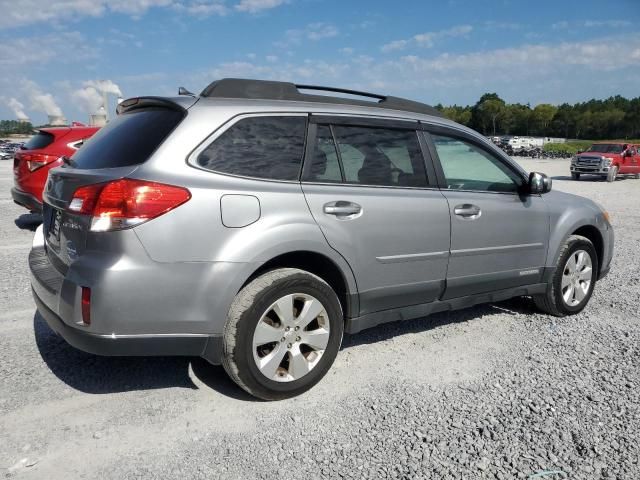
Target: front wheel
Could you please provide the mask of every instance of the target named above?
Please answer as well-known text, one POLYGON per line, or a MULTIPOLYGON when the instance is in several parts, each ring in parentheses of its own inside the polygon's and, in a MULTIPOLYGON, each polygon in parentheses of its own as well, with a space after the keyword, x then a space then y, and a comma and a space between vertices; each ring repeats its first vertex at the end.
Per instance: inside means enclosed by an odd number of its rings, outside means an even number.
POLYGON ((279 400, 299 395, 317 384, 330 368, 338 352, 342 340, 344 320, 340 302, 332 288, 320 277, 299 269, 284 268, 267 272, 253 280, 238 293, 229 311, 224 333, 223 366, 231 378, 241 387, 252 395, 265 400, 279 400))
POLYGON ((618 172, 618 167, 616 166, 612 166, 607 175, 607 182, 614 182, 617 176, 618 172))
POLYGON ((591 297, 597 279, 598 261, 595 249, 591 241, 583 236, 571 235, 561 250, 553 277, 548 285, 546 293, 533 296, 534 301, 537 307, 544 312, 559 317, 576 314, 583 310, 591 297))
POLYGON ((571 173, 571 176, 573 180, 579 181, 580 179, 580 173, 571 173))

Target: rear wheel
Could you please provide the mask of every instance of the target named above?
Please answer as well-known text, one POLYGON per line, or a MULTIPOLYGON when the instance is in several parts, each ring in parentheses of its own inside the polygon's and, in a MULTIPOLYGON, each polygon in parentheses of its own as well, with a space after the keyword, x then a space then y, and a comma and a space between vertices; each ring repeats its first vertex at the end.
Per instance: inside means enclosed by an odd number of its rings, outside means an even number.
POLYGON ((618 167, 616 166, 612 166, 607 175, 607 182, 614 182, 618 173, 618 167))
POLYGON ((571 173, 571 176, 573 180, 579 181, 580 179, 580 173, 571 173))
POLYGON ((576 314, 583 310, 591 297, 597 279, 598 261, 594 246, 587 238, 573 234, 567 241, 560 253, 555 272, 546 292, 533 297, 536 306, 544 312, 559 317, 576 314))
POLYGON ((230 309, 224 333, 223 366, 232 379, 250 394, 265 400, 275 400, 287 398, 300 394, 314 386, 327 372, 335 359, 341 343, 343 332, 343 316, 340 302, 331 287, 319 277, 303 270, 285 268, 267 272, 251 282, 238 293, 230 309))

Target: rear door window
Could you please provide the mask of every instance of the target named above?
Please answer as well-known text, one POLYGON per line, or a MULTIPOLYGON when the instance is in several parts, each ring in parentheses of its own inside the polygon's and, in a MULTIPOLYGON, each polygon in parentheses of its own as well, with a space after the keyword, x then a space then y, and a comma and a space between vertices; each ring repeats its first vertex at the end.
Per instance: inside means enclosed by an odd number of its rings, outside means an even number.
POLYGON ((267 179, 293 181, 298 179, 303 155, 306 130, 306 116, 259 116, 241 119, 225 131, 198 155, 197 164, 206 169, 221 173, 267 179))
POLYGON ((329 127, 319 125, 316 141, 316 152, 322 151, 326 154, 326 166, 324 156, 314 155, 308 181, 338 181, 337 177, 340 173, 337 161, 341 161, 344 183, 400 187, 427 187, 427 179, 424 161, 415 130, 335 125, 331 127, 335 140, 328 141, 329 127), (340 157, 334 161, 332 153, 334 142, 340 157))
POLYGON ((335 144, 329 125, 318 125, 311 167, 305 179, 305 180, 324 183, 338 183, 342 182, 342 175, 335 144))
POLYGON ((112 168, 130 166, 144 163, 182 120, 184 113, 179 111, 163 108, 151 108, 131 111, 117 116, 90 138, 85 140, 82 148, 73 154, 74 167, 82 169, 89 169, 112 168))
POLYGON ((43 131, 39 131, 26 142, 21 148, 25 150, 33 150, 45 148, 53 143, 55 138, 54 135, 43 131))

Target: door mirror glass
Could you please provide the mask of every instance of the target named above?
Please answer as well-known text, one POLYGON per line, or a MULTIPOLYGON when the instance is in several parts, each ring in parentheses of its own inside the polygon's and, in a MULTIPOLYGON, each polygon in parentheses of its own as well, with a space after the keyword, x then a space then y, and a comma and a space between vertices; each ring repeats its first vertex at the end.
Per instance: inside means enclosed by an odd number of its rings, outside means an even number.
POLYGON ((546 193, 550 191, 552 186, 552 180, 546 174, 537 172, 532 172, 529 176, 529 190, 531 194, 541 194, 546 193))

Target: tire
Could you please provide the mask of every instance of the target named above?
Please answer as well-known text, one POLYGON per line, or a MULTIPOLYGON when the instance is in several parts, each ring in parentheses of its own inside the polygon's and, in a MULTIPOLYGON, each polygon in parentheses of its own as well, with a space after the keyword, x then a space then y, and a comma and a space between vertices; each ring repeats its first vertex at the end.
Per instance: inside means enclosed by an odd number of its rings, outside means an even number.
POLYGON ((573 180, 579 181, 580 179, 580 173, 571 173, 571 176, 573 180))
POLYGON ((607 175, 607 182, 614 182, 616 178, 618 172, 618 168, 617 166, 613 166, 609 171, 607 175))
POLYGON ((308 390, 321 380, 333 363, 340 347, 343 335, 344 319, 340 301, 331 287, 320 277, 299 269, 285 268, 267 272, 253 280, 238 293, 230 308, 224 330, 223 345, 223 366, 232 380, 251 395, 264 400, 278 400, 296 396, 308 390), (304 309, 312 312, 303 318, 304 309), (311 319, 305 328, 303 322, 311 319))
POLYGON ((598 269, 598 258, 594 247, 590 240, 582 236, 572 235, 561 249, 555 271, 545 293, 533 296, 536 306, 545 313, 559 317, 576 314, 583 310, 591 297, 596 282, 598 269), (580 252, 588 255, 591 266, 591 271, 582 270, 584 274, 580 278, 580 287, 571 282, 576 293, 573 299, 570 294, 568 302, 563 294, 570 293, 567 288, 571 289, 571 285, 563 285, 563 281, 572 276, 565 273, 570 269, 570 261, 580 255, 580 252), (590 282, 588 286, 582 283, 584 279, 590 282), (580 300, 579 295, 585 295, 580 300), (572 302, 579 299, 576 304, 572 302))

